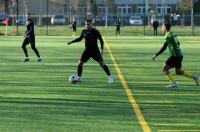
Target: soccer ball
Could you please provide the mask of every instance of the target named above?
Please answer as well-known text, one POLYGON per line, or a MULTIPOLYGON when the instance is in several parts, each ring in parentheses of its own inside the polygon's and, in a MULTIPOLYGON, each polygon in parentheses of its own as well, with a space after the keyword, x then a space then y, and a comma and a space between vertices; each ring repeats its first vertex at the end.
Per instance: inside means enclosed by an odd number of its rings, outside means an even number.
POLYGON ((69 78, 69 82, 72 83, 77 83, 78 79, 79 78, 75 75, 71 75, 69 78))

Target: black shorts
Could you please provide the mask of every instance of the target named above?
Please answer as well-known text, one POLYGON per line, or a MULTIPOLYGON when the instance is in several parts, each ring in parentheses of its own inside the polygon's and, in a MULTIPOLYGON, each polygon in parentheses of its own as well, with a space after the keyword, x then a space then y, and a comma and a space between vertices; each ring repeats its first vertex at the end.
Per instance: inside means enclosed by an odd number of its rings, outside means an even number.
POLYGON ((73 31, 76 32, 76 27, 73 27, 73 31))
POLYGON ((84 50, 81 56, 80 62, 81 61, 87 62, 90 58, 92 58, 96 61, 99 62, 103 61, 103 59, 102 55, 101 55, 99 50, 95 51, 84 50))
POLYGON ((174 56, 172 56, 168 58, 165 63, 171 67, 180 68, 182 67, 182 64, 183 56, 176 56, 178 57, 174 56))
POLYGON ((23 40, 23 45, 28 45, 30 42, 31 45, 35 45, 35 36, 31 36, 29 37, 25 37, 24 42, 23 40))

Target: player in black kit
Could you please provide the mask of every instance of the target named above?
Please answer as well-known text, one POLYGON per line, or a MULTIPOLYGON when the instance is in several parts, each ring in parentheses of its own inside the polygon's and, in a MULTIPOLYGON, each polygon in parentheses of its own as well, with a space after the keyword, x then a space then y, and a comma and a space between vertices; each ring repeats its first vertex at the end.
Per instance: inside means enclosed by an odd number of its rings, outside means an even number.
POLYGON ((77 23, 75 19, 74 19, 72 23, 73 33, 72 32, 73 36, 76 36, 76 29, 77 23))
POLYGON ((115 22, 116 30, 116 35, 120 35, 120 31, 121 23, 119 19, 115 22))
POLYGON ((30 13, 28 13, 27 16, 27 27, 26 25, 27 29, 25 33, 25 37, 24 35, 25 38, 22 45, 22 48, 26 57, 24 58, 24 62, 26 62, 30 60, 28 56, 28 52, 26 48, 26 47, 30 42, 31 46, 31 47, 37 56, 37 60, 38 62, 42 61, 42 60, 38 51, 36 47, 35 46, 35 40, 34 27, 34 23, 32 19, 31 18, 30 13))
POLYGON ((98 30, 92 27, 92 20, 89 20, 89 19, 85 21, 86 29, 83 30, 79 38, 76 39, 72 41, 68 42, 68 45, 73 44, 71 43, 80 42, 84 37, 85 41, 85 49, 82 54, 81 58, 79 62, 77 71, 78 75, 78 81, 80 81, 82 73, 83 66, 85 62, 86 62, 91 58, 92 58, 99 63, 102 68, 103 68, 106 73, 108 77, 108 83, 113 83, 113 79, 107 66, 104 62, 102 56, 104 48, 104 43, 102 38, 98 30), (101 50, 99 50, 97 42, 97 39, 101 40, 100 41, 101 46, 101 50))

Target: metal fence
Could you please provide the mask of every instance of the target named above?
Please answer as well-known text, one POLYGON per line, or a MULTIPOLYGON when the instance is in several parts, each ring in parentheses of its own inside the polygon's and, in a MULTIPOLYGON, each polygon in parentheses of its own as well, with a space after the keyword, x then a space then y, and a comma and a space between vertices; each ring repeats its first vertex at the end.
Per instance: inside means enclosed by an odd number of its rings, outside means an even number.
MULTIPOLYGON (((153 35, 152 21, 157 20, 160 25, 165 21, 170 21, 179 35, 200 35, 200 14, 195 14, 191 16, 190 12, 182 14, 172 14, 172 12, 161 15, 153 14, 150 10, 145 13, 138 13, 128 9, 126 13, 119 13, 117 7, 112 7, 112 9, 110 4, 106 9, 106 5, 102 3, 98 4, 97 7, 99 12, 95 15, 92 11, 91 3, 85 2, 89 0, 79 0, 76 7, 72 4, 73 0, 11 0, 7 0, 8 3, 2 3, 6 6, 0 6, 0 35, 23 35, 25 30, 26 20, 26 13, 30 12, 35 23, 36 29, 36 35, 71 35, 71 24, 74 18, 77 22, 77 25, 82 28, 84 26, 84 22, 86 18, 93 18, 94 26, 101 29, 105 35, 113 35, 106 30, 115 30, 114 26, 117 19, 120 19, 122 26, 122 31, 127 32, 123 35, 153 35), (7 28, 2 22, 6 19, 9 19, 7 28), (192 26, 192 17, 194 19, 194 23, 192 26), (135 23, 131 23, 131 20, 136 21, 135 23), (141 20, 141 23, 137 22, 141 20), (108 26, 108 28, 104 28, 108 26)), ((161 26, 159 26, 158 35, 162 34, 160 31, 161 26)))

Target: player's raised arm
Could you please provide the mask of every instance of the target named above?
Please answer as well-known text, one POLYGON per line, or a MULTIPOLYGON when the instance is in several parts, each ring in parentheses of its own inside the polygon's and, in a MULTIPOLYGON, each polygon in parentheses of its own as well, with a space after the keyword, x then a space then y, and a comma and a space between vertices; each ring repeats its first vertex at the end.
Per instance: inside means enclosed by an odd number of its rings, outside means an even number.
POLYGON ((80 36, 81 37, 76 38, 76 39, 69 42, 68 41, 68 45, 72 44, 73 43, 80 42, 84 37, 83 32, 83 30, 80 36))

